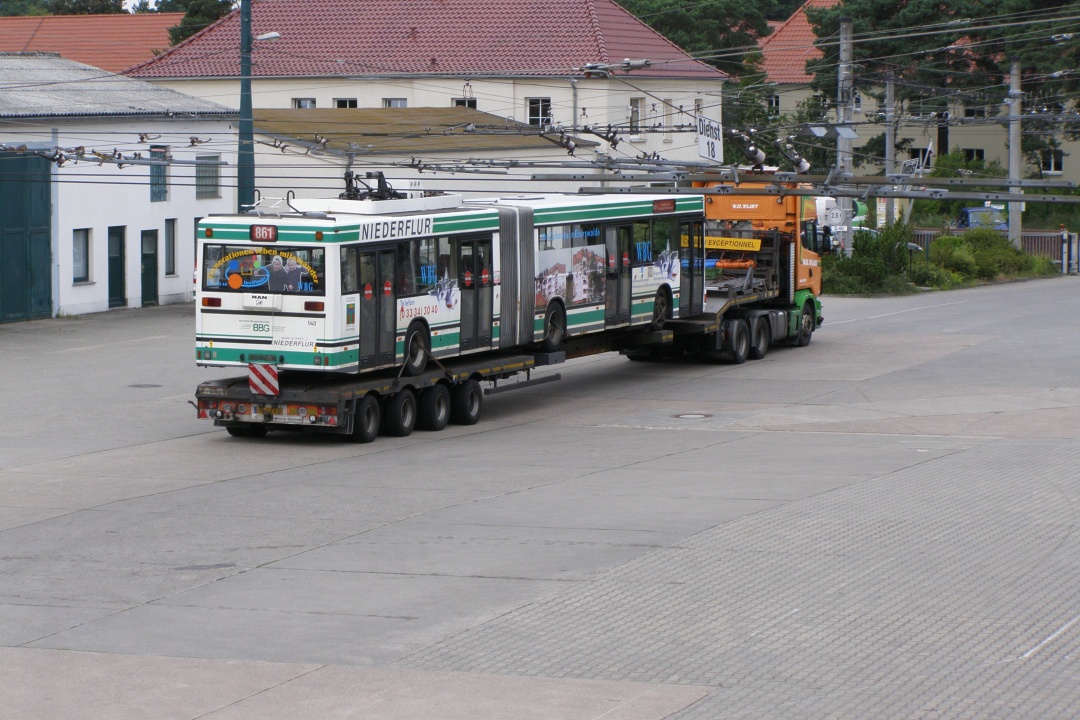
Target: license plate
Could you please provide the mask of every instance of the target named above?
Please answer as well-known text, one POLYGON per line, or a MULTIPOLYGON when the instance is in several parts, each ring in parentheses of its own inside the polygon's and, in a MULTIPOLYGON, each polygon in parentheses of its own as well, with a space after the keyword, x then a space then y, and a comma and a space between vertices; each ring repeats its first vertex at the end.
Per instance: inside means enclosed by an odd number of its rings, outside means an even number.
POLYGON ((254 414, 271 415, 279 416, 284 414, 284 408, 279 406, 255 406, 254 410, 254 414))

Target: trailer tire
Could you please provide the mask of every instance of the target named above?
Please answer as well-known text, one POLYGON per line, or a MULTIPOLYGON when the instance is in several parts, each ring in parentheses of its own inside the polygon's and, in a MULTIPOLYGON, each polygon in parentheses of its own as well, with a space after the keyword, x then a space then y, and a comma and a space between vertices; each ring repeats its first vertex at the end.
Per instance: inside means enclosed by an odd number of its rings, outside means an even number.
POLYGON ((750 346, 750 340, 749 329, 746 321, 741 319, 733 321, 730 326, 731 334, 731 341, 730 345, 731 361, 735 364, 744 364, 749 354, 750 346))
POLYGON ((236 425, 226 426, 226 430, 229 435, 233 437, 254 438, 259 438, 264 437, 267 433, 266 425, 245 423, 241 425, 236 425))
POLYGON ((362 443, 370 443, 376 438, 380 430, 381 418, 381 409, 377 398, 372 395, 367 395, 357 401, 353 418, 353 428, 348 438, 351 442, 362 443))
POLYGON ((410 435, 415 426, 417 418, 417 402, 415 393, 410 388, 405 388, 386 398, 383 409, 383 417, 382 426, 385 433, 392 436, 403 437, 410 435))
POLYGON ((451 400, 449 391, 445 385, 437 384, 424 390, 420 394, 418 404, 418 425, 421 429, 429 431, 441 431, 446 427, 450 419, 451 407, 451 400))
POLYGON ((540 345, 541 349, 545 352, 555 352, 560 349, 567 335, 566 324, 566 312, 558 302, 552 302, 547 309, 544 322, 544 335, 540 345))
POLYGON ((452 421, 456 424, 465 425, 474 425, 479 421, 483 402, 483 394, 479 383, 474 379, 469 379, 460 383, 454 388, 452 397, 451 410, 452 421))
POLYGON ((810 302, 804 304, 799 320, 799 323, 796 336, 794 340, 794 344, 799 347, 805 347, 810 344, 815 325, 814 311, 810 302))
POLYGON ((651 330, 661 330, 664 326, 666 321, 671 318, 672 304, 669 291, 666 287, 661 287, 657 291, 654 301, 653 318, 650 327, 651 330))
POLYGON ((404 374, 410 376, 417 376, 423 373, 427 366, 430 344, 427 330, 421 322, 413 322, 409 327, 406 333, 404 348, 405 355, 404 364, 404 374))
POLYGON ((748 357, 755 360, 764 358, 768 350, 771 338, 770 326, 768 320, 762 316, 751 321, 751 342, 749 350, 748 357))

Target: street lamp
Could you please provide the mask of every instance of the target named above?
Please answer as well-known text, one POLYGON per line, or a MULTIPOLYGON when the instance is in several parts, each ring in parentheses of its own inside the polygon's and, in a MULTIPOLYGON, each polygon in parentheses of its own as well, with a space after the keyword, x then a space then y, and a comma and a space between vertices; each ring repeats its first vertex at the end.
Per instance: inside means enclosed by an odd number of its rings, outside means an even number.
MULTIPOLYGON (((241 0, 240 7, 240 109, 237 158, 237 210, 241 213, 254 204, 254 150, 251 78, 252 33, 251 28, 251 0, 241 0)), ((270 32, 259 36, 257 40, 275 40, 281 37, 279 32, 270 32)))

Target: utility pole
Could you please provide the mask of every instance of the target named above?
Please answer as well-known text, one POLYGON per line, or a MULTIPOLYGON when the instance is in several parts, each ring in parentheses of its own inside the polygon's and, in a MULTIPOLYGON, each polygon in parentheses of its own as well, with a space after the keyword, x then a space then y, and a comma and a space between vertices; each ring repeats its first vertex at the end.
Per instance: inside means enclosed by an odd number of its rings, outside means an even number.
POLYGON ((237 194, 238 212, 246 212, 246 207, 254 203, 254 151, 251 76, 252 35, 251 22, 251 0, 241 0, 240 7, 241 27, 240 32, 240 108, 238 134, 237 163, 237 194))
MULTIPOLYGON (((838 124, 841 129, 849 128, 853 113, 853 109, 852 46, 852 20, 843 16, 840 20, 840 32, 838 78, 838 124)), ((852 142, 845 131, 837 136, 837 172, 850 174, 852 170, 852 142)), ((841 197, 838 203, 843 213, 845 230, 841 233, 844 245, 850 253, 852 234, 850 228, 854 214, 852 210, 852 200, 848 197, 841 197)))
MULTIPOLYGON (((1022 156, 1021 151, 1021 76, 1019 59, 1014 58, 1011 63, 1010 76, 1010 89, 1008 94, 1009 114, 1009 179, 1015 183, 1010 189, 1010 193, 1023 193, 1023 189, 1017 184, 1021 177, 1022 156)), ((1010 242, 1017 248, 1021 249, 1021 216, 1022 202, 1009 202, 1008 233, 1010 242)))
MULTIPOLYGON (((895 79, 891 71, 887 74, 886 83, 885 114, 886 127, 885 132, 885 177, 895 174, 895 79)), ((885 215, 884 226, 892 226, 895 216, 895 200, 889 196, 885 203, 885 215)))

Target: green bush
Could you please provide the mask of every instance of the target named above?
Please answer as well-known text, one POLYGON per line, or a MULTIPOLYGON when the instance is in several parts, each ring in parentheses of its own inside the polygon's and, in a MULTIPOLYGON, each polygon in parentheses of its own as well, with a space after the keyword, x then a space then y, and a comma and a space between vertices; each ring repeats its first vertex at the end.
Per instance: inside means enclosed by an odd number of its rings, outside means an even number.
POLYGON ((966 277, 975 277, 977 273, 977 267, 973 253, 962 237, 940 236, 932 241, 929 250, 929 257, 931 262, 966 277))
POLYGON ((905 274, 909 282, 916 286, 943 290, 956 288, 967 284, 961 276, 950 270, 928 262, 912 262, 905 274))

